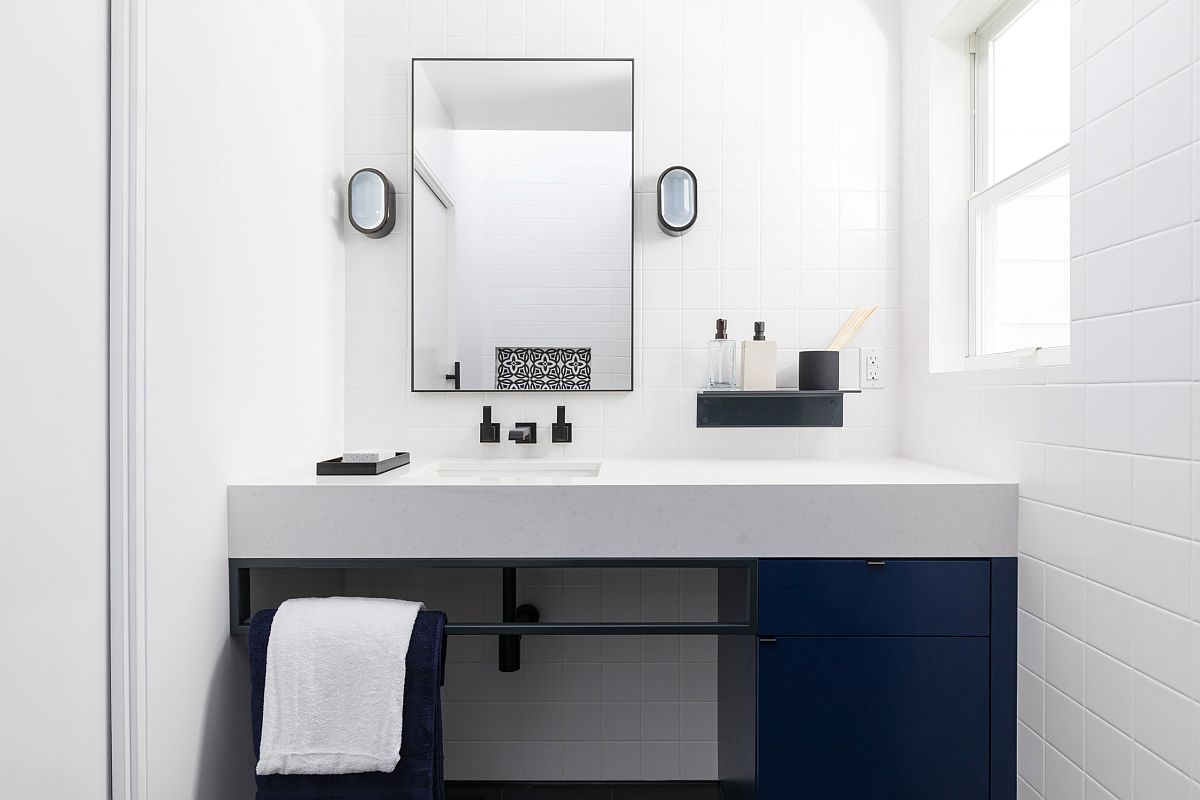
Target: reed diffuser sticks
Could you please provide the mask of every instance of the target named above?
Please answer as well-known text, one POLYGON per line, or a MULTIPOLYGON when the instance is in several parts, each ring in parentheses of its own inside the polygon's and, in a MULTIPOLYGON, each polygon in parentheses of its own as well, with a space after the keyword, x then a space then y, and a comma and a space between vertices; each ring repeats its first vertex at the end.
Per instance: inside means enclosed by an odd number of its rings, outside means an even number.
POLYGON ((868 308, 857 307, 836 334, 826 349, 830 351, 837 351, 843 348, 861 328, 878 307, 872 306, 868 308))

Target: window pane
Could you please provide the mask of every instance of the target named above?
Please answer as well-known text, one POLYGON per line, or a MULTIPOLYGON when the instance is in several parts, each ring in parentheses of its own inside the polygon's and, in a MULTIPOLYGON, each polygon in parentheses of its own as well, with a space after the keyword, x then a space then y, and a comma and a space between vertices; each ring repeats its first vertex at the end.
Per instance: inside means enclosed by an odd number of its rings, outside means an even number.
POLYGON ((1070 73, 1070 9, 1068 0, 1038 0, 990 42, 989 51, 989 73, 991 84, 991 175, 989 186, 1069 143, 1070 73))
POLYGON ((1051 347, 1070 343, 1069 175, 1064 173, 982 210, 979 222, 982 249, 979 295, 981 305, 979 354, 999 353, 1034 347, 1051 347))

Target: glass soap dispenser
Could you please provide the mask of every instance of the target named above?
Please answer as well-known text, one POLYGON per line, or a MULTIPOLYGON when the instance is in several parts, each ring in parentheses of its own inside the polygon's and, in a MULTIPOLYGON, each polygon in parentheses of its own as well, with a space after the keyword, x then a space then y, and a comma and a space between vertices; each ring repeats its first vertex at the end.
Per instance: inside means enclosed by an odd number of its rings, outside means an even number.
POLYGON ((732 389, 736 387, 734 367, 735 363, 736 343, 728 338, 727 329, 727 319, 717 319, 715 336, 708 346, 708 387, 715 389, 732 389))

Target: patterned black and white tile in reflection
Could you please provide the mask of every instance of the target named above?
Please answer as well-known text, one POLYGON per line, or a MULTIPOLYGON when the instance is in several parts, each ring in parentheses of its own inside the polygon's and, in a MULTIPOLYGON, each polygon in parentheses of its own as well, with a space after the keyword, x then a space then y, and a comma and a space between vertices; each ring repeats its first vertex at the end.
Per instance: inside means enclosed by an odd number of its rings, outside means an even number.
POLYGON ((591 348, 496 347, 496 389, 501 390, 586 390, 591 388, 591 348))

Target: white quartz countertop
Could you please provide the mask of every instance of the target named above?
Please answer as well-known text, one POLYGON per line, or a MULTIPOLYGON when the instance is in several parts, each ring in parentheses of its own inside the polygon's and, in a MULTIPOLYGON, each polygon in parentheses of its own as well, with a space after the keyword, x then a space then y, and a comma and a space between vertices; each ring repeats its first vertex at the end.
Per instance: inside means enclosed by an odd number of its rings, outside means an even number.
POLYGON ((838 557, 995 557, 1016 555, 1017 492, 1013 483, 904 459, 818 460, 602 459, 598 475, 586 477, 510 475, 444 476, 438 469, 458 462, 447 459, 414 459, 412 464, 378 476, 316 476, 312 465, 228 486, 230 558, 423 559, 838 557))

